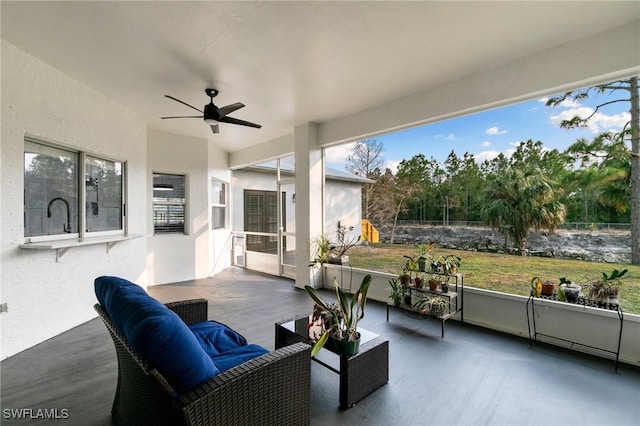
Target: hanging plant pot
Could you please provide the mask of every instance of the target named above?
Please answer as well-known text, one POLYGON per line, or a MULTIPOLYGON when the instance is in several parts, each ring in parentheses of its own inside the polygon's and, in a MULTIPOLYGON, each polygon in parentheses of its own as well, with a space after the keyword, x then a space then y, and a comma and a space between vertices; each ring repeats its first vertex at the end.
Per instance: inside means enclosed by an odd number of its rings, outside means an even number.
POLYGON ((357 337, 356 340, 350 341, 348 340, 338 339, 333 336, 334 335, 330 336, 332 340, 337 353, 340 355, 350 356, 358 353, 360 344, 360 333, 357 333, 357 337))

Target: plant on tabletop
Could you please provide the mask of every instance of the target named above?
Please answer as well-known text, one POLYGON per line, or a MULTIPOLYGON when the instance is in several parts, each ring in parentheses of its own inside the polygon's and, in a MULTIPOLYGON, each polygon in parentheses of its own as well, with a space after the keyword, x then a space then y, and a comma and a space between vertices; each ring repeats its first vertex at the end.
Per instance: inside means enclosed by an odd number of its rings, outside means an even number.
POLYGON ((598 303, 609 304, 618 304, 618 298, 620 286, 622 285, 622 279, 628 270, 627 269, 621 270, 615 269, 609 274, 602 272, 602 278, 591 280, 589 287, 589 297, 593 299, 598 303))
POLYGON ((561 301, 565 301, 571 303, 575 303, 579 296, 579 294, 582 288, 580 285, 576 284, 569 280, 565 277, 559 277, 559 285, 557 289, 558 299, 561 301))
POLYGON ((315 356, 318 352, 325 344, 330 337, 337 341, 356 342, 355 347, 357 351, 357 342, 359 342, 360 334, 357 330, 357 324, 364 316, 364 310, 367 299, 367 295, 370 284, 372 280, 372 276, 368 273, 363 279, 359 287, 349 300, 347 296, 338 284, 334 277, 334 286, 337 298, 337 306, 333 306, 325 301, 316 289, 307 285, 305 289, 315 303, 331 315, 333 320, 332 324, 324 332, 314 345, 311 352, 311 356, 315 356))

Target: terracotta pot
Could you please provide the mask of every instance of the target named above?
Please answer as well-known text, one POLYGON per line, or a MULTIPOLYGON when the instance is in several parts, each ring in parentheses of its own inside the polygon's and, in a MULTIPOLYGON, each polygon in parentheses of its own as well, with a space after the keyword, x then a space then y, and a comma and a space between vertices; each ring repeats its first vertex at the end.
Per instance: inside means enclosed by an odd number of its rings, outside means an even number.
POLYGON ((549 296, 553 296, 555 289, 555 284, 548 282, 543 282, 542 285, 542 289, 541 294, 544 295, 549 296))
POLYGON ((429 280, 429 286, 430 290, 435 291, 437 290, 438 286, 438 282, 434 280, 429 280))
POLYGON ((415 287, 418 288, 422 288, 423 286, 423 282, 422 278, 418 277, 416 277, 414 281, 415 283, 415 287))

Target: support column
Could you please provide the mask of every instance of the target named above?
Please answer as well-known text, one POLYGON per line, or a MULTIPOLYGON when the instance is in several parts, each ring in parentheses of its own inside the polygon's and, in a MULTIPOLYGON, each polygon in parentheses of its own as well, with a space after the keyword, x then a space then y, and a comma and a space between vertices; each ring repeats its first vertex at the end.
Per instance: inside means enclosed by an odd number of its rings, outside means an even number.
POLYGON ((313 123, 308 123, 294 128, 296 207, 295 212, 296 234, 296 273, 295 286, 300 289, 307 285, 321 286, 321 270, 308 267, 311 258, 310 247, 311 240, 324 232, 324 160, 322 150, 317 148, 317 125, 313 123))

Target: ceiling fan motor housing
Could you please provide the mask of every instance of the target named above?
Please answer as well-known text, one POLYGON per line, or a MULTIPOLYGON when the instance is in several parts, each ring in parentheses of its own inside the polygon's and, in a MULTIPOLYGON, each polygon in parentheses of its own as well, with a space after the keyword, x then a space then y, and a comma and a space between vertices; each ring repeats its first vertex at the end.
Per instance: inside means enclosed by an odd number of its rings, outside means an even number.
POLYGON ((211 120, 217 121, 221 118, 220 117, 219 111, 217 106, 211 102, 204 107, 204 121, 211 120))

